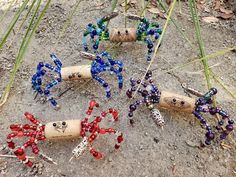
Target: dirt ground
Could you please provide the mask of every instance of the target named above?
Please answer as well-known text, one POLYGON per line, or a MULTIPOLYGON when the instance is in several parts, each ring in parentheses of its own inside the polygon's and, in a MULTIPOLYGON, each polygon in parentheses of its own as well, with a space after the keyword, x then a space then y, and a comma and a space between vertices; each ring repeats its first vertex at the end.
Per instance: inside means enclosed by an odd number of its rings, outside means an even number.
MULTIPOLYGON (((55 160, 59 165, 52 165, 38 159, 34 159, 37 165, 36 169, 30 169, 21 164, 16 158, 0 158, 0 173, 4 176, 10 177, 37 176, 48 176, 53 177, 66 176, 70 177, 77 176, 90 177, 94 176, 105 177, 125 177, 129 176, 142 177, 227 177, 236 176, 236 156, 235 132, 224 142, 231 147, 225 150, 217 143, 202 149, 198 147, 204 138, 205 130, 201 128, 199 122, 191 115, 161 109, 161 113, 167 122, 163 130, 154 125, 149 115, 149 111, 144 107, 138 109, 135 113, 135 126, 131 127, 128 122, 128 100, 125 93, 129 86, 129 77, 141 77, 148 64, 145 57, 146 48, 141 42, 131 43, 125 43, 111 51, 117 58, 123 61, 125 66, 124 79, 124 88, 119 92, 114 77, 106 76, 112 90, 112 99, 108 100, 104 97, 104 90, 94 81, 81 81, 70 83, 64 81, 58 88, 64 89, 72 85, 73 89, 64 94, 57 102, 63 107, 58 111, 53 110, 49 103, 41 104, 33 99, 33 92, 31 88, 31 77, 40 61, 51 62, 49 54, 53 52, 63 61, 63 66, 77 65, 90 62, 80 58, 79 53, 82 49, 81 37, 84 29, 89 22, 95 23, 97 19, 110 11, 111 1, 105 1, 95 0, 83 1, 80 5, 63 37, 58 39, 68 14, 75 4, 74 0, 65 1, 59 0, 51 4, 31 43, 18 74, 7 103, 0 110, 0 138, 1 145, 6 143, 5 137, 9 131, 9 125, 13 123, 27 123, 23 118, 24 111, 31 112, 44 123, 57 120, 76 119, 83 119, 90 99, 96 99, 104 110, 110 107, 114 107, 120 111, 120 121, 114 126, 124 132, 125 138, 124 143, 119 151, 113 151, 114 141, 109 135, 100 137, 96 142, 96 147, 105 154, 105 158, 99 161, 95 160, 87 153, 80 158, 69 163, 72 149, 78 144, 80 140, 53 141, 44 141, 39 144, 40 150, 55 160)), ((151 68, 155 69, 153 78, 161 90, 166 90, 185 95, 180 82, 173 76, 176 75, 184 81, 202 92, 206 92, 207 88, 202 69, 202 63, 196 63, 175 71, 169 74, 164 71, 197 58, 197 54, 176 30, 170 22, 156 58, 151 68)), ((207 54, 213 53, 236 44, 236 21, 234 16, 231 20, 221 20, 215 24, 201 23, 203 39, 205 44, 207 54)), ((236 52, 229 52, 221 56, 209 60, 209 64, 217 75, 235 94, 236 82, 236 52)), ((11 46, 9 40, 0 54, 0 91, 2 92, 9 78, 9 73, 14 62, 22 33, 16 35, 12 35, 10 39, 14 39, 11 46)), ((183 31, 192 41, 196 41, 194 35, 194 29, 186 2, 182 2, 182 13, 180 15, 178 5, 175 9, 173 16, 181 26, 183 31)), ((234 117, 236 113, 236 101, 226 93, 218 83, 212 80, 214 87, 218 88, 217 102, 222 106, 234 117)), ((2 34, 17 8, 13 8, 7 15, 0 27, 0 34, 2 34)), ((110 22, 110 27, 123 26, 125 21, 122 15, 110 22)), ((166 20, 155 18, 148 12, 146 16, 160 22, 162 28, 166 20)), ((135 7, 128 10, 137 15, 140 11, 140 4, 135 7)), ((107 48, 113 44, 103 41, 101 49, 107 48)), ((117 11, 122 12, 123 8, 118 6, 117 11)), ((5 12, 0 6, 0 14, 5 12)), ((207 12, 202 12, 201 17, 205 16, 207 12)), ((208 118, 214 124, 214 119, 208 118)), ((193 43, 196 48, 198 43, 193 43)), ((129 22, 129 26, 134 25, 129 22)))

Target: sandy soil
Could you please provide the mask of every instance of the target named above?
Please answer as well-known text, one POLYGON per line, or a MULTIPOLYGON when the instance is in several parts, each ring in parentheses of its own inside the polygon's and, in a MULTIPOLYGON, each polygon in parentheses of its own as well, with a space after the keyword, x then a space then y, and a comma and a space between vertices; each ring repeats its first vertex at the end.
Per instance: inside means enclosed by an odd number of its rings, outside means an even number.
MULTIPOLYGON (((49 54, 54 52, 62 59, 64 67, 89 62, 79 57, 79 52, 82 48, 81 38, 83 29, 90 22, 95 23, 95 19, 110 11, 111 1, 87 1, 82 3, 72 19, 71 24, 63 37, 59 40, 59 35, 65 21, 75 2, 71 0, 67 1, 60 0, 51 4, 33 39, 19 71, 8 101, 0 110, 1 120, 0 143, 4 145, 6 136, 9 131, 9 125, 13 123, 26 123, 22 116, 25 111, 31 112, 43 122, 76 118, 81 119, 85 116, 85 112, 90 99, 96 99, 104 110, 112 106, 120 111, 120 120, 115 127, 125 132, 125 141, 120 150, 116 152, 113 150, 114 140, 108 136, 100 137, 97 141, 95 146, 106 155, 104 160, 96 161, 87 153, 78 160, 68 163, 72 150, 80 140, 54 141, 45 141, 39 145, 42 151, 57 161, 58 165, 51 165, 36 158, 37 169, 30 169, 24 166, 16 159, 0 158, 0 171, 3 176, 11 177, 16 176, 48 176, 52 177, 65 176, 71 177, 75 176, 128 177, 126 176, 145 177, 230 177, 236 175, 235 144, 235 132, 225 143, 229 145, 231 149, 223 149, 220 145, 215 143, 211 146, 202 149, 198 148, 200 141, 204 139, 204 131, 196 119, 191 115, 165 110, 160 110, 166 121, 166 125, 163 130, 154 125, 146 108, 140 108, 135 114, 135 126, 131 127, 127 122, 128 102, 125 92, 129 86, 129 77, 141 77, 147 65, 145 57, 146 47, 141 43, 126 43, 111 52, 124 62, 125 68, 124 76, 125 81, 123 90, 119 92, 116 83, 112 77, 105 77, 111 85, 113 98, 109 101, 104 98, 104 90, 94 81, 84 81, 69 83, 63 83, 59 86, 62 90, 71 85, 75 87, 62 96, 58 101, 63 107, 58 111, 53 110, 49 103, 41 104, 33 99, 30 81, 39 61, 51 62, 49 54)), ((197 57, 197 53, 189 46, 171 23, 167 30, 157 57, 153 64, 152 69, 156 68, 153 78, 162 90, 168 90, 181 94, 185 94, 180 83, 173 74, 164 73, 167 69, 183 64, 197 57)), ((222 20, 213 26, 202 22, 202 33, 208 55, 236 44, 236 26, 235 19, 226 21, 222 20)), ((209 64, 212 68, 228 87, 235 92, 236 84, 236 55, 233 51, 222 56, 209 60, 209 64)), ((10 47, 5 46, 0 55, 0 90, 3 91, 9 77, 9 73, 14 61, 22 33, 12 36, 13 41, 10 47)), ((177 70, 173 73, 178 76, 185 82, 205 93, 207 88, 200 62, 181 69, 177 70)), ((194 41, 194 30, 187 6, 183 1, 182 14, 176 9, 173 16, 182 27, 183 31, 194 41)), ((232 116, 236 115, 235 107, 236 101, 231 97, 213 79, 213 85, 219 89, 217 100, 232 116)), ((2 33, 15 12, 15 8, 5 17, 9 20, 4 20, 1 25, 0 32, 2 33)), ((110 27, 124 26, 123 17, 119 16, 111 22, 110 27)), ((140 12, 140 6, 128 10, 134 14, 140 12)), ((102 44, 102 48, 107 48, 113 44, 107 42, 102 44)), ((163 27, 165 20, 154 18, 153 20, 158 20, 163 27)), ((146 13, 149 18, 154 17, 150 13, 146 13)), ((124 10, 118 7, 119 12, 124 10)), ((1 13, 5 12, 0 7, 1 13)), ((8 46, 12 41, 7 41, 8 46)), ((201 16, 207 15, 203 12, 201 16)))

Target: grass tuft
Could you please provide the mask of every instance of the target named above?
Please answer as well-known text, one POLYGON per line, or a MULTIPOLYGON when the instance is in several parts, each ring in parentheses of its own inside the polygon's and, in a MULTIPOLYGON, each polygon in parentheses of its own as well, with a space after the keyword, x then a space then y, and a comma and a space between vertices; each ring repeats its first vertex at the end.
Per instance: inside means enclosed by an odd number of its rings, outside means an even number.
POLYGON ((37 18, 36 16, 39 12, 39 8, 42 2, 42 0, 38 0, 37 3, 37 4, 32 17, 30 21, 30 23, 25 34, 17 55, 16 58, 15 63, 12 70, 9 81, 5 89, 0 101, 0 108, 6 102, 10 92, 11 88, 13 85, 17 71, 21 65, 25 53, 29 45, 33 35, 35 32, 35 31, 40 23, 45 13, 48 8, 51 1, 52 0, 48 0, 39 16, 37 18))

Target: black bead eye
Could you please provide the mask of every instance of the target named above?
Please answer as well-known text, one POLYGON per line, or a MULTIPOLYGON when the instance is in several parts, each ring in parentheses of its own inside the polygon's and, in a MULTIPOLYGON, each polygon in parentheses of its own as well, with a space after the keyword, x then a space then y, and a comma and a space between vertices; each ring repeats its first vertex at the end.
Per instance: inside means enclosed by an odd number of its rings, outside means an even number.
POLYGON ((66 122, 62 122, 62 125, 65 126, 66 124, 66 122))
POLYGON ((78 75, 78 78, 82 77, 79 73, 78 75))
POLYGON ((173 102, 176 102, 176 99, 174 97, 173 102))
POLYGON ((181 105, 184 105, 186 103, 183 101, 181 101, 181 105))
POLYGON ((55 128, 57 124, 55 123, 53 123, 53 125, 55 128))
POLYGON ((127 29, 125 32, 127 36, 129 32, 128 31, 127 29))
POLYGON ((118 31, 118 35, 122 34, 120 33, 122 32, 118 31))

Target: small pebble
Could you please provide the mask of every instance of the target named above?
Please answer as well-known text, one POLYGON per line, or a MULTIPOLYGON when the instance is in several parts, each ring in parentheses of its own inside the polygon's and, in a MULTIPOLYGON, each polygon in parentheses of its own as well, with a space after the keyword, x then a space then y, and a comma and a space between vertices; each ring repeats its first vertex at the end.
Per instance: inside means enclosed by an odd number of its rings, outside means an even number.
POLYGON ((153 139, 155 143, 159 143, 160 140, 156 137, 153 138, 153 139))

